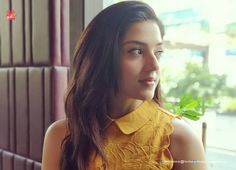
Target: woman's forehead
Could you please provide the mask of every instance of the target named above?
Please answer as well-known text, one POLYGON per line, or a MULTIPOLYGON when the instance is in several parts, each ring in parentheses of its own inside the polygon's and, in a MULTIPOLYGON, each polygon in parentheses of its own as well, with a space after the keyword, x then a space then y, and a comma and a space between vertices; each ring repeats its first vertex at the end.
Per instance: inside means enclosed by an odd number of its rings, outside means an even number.
POLYGON ((161 43, 162 42, 162 38, 160 30, 156 22, 150 21, 145 21, 141 22, 137 22, 132 24, 124 35, 122 42, 122 44, 126 44, 134 42, 140 42, 146 44, 151 44, 156 45, 161 43))

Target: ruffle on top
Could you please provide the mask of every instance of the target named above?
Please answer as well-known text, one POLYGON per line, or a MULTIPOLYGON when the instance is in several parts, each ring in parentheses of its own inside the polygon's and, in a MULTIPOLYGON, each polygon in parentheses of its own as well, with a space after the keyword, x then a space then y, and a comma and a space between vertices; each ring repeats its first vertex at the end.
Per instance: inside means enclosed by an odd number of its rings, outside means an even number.
POLYGON ((105 165, 102 161, 100 157, 95 154, 91 155, 89 165, 89 170, 170 170, 173 166, 173 159, 170 152, 168 148, 170 144, 170 135, 173 131, 173 127, 171 123, 174 117, 176 116, 166 111, 158 106, 159 105, 152 100, 148 100, 150 101, 145 101, 137 108, 133 111, 127 114, 120 118, 113 121, 107 128, 105 133, 106 137, 104 148, 105 153, 107 158, 107 162, 105 165))

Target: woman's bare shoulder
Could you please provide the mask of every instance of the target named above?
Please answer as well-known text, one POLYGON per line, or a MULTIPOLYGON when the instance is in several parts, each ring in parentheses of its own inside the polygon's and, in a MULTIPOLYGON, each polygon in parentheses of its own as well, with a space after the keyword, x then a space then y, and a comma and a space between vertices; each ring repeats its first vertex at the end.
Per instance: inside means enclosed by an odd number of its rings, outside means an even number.
POLYGON ((59 120, 51 124, 48 128, 45 135, 44 140, 43 150, 42 161, 42 170, 54 170, 59 169, 59 164, 61 155, 62 147, 62 143, 66 136, 67 136, 68 132, 67 120, 65 119, 61 120, 59 120))
POLYGON ((67 120, 65 119, 61 119, 63 120, 58 120, 51 124, 48 128, 45 135, 45 141, 52 143, 58 144, 56 143, 61 143, 68 133, 68 129, 67 120))
POLYGON ((68 123, 67 119, 60 119, 62 120, 58 120, 52 123, 48 128, 46 132, 46 135, 55 135, 59 137, 61 136, 64 137, 68 132, 68 123))
POLYGON ((170 150, 175 161, 174 168, 174 170, 189 170, 189 169, 193 170, 197 170, 201 169, 202 170, 206 170, 207 168, 204 149, 201 140, 191 128, 184 120, 176 118, 172 122, 174 129, 173 133, 170 138, 170 150), (178 163, 181 161, 183 163, 178 163))
POLYGON ((174 139, 174 141, 183 142, 188 142, 189 138, 189 134, 192 137, 196 137, 195 134, 191 128, 183 119, 175 118, 172 122, 172 124, 174 128, 173 134, 171 135, 171 139, 174 139))

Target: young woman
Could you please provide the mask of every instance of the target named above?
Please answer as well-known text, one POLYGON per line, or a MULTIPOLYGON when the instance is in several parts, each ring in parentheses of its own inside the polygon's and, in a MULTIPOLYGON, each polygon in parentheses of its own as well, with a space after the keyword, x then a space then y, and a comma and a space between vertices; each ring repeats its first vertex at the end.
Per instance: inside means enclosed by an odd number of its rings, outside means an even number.
POLYGON ((105 9, 97 15, 83 32, 78 43, 74 56, 74 73, 68 88, 65 106, 67 119, 63 120, 57 121, 48 128, 45 138, 43 151, 42 170, 94 170, 98 169, 107 170, 166 170, 170 169, 179 170, 204 170, 206 167, 203 147, 201 142, 185 123, 174 115, 166 111, 162 107, 160 88, 160 72, 159 59, 163 50, 163 42, 164 31, 163 26, 151 8, 145 3, 134 1, 127 1, 115 4, 105 9))

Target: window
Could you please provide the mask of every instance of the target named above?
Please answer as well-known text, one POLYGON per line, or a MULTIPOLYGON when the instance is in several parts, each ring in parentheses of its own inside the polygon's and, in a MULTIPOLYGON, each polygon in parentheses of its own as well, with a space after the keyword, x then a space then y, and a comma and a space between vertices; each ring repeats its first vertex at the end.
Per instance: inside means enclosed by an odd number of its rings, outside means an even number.
MULTIPOLYGON (((194 92, 199 96, 203 96, 208 104, 205 116, 198 121, 188 121, 195 130, 201 134, 201 128, 202 122, 207 122, 207 138, 206 142, 207 146, 206 151, 207 157, 209 164, 209 170, 236 169, 236 139, 234 132, 236 128, 236 79, 234 75, 236 72, 236 15, 235 11, 236 1, 230 0, 207 1, 201 0, 141 0, 152 6, 164 24, 166 30, 165 43, 166 49, 164 55, 161 59, 162 73, 162 86, 165 97, 171 101, 176 100, 180 97, 181 93, 190 92, 194 92), (180 83, 185 84, 185 90, 180 88, 180 83)), ((121 0, 104 0, 106 6, 121 0)))

